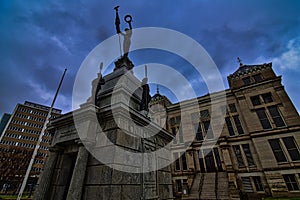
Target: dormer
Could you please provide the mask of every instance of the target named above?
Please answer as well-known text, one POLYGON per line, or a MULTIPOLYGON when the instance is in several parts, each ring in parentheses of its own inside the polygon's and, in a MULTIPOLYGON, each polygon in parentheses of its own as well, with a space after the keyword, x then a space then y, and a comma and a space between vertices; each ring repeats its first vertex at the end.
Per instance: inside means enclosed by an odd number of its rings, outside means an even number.
POLYGON ((268 80, 276 78, 276 76, 272 68, 272 63, 266 63, 258 65, 245 65, 241 63, 240 62, 240 67, 232 74, 227 77, 229 83, 230 89, 237 89, 245 87, 252 85, 268 80))
POLYGON ((163 110, 165 110, 168 106, 172 104, 170 100, 165 96, 160 94, 159 89, 158 87, 157 89, 157 93, 152 97, 150 102, 149 105, 152 111, 153 112, 157 112, 163 110))

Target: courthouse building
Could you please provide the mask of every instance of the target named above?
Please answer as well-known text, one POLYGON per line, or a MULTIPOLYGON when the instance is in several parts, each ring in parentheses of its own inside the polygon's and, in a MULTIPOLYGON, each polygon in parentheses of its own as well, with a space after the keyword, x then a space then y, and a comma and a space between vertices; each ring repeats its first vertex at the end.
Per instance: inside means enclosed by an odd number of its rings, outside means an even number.
POLYGON ((173 156, 178 159, 172 165, 172 175, 174 196, 179 199, 228 199, 243 198, 256 199, 267 196, 280 197, 300 196, 299 184, 300 180, 300 156, 299 152, 300 138, 300 119, 298 113, 281 83, 281 76, 277 76, 272 69, 272 63, 254 65, 241 65, 235 72, 228 76, 229 89, 225 90, 226 96, 226 113, 224 127, 219 127, 222 131, 220 136, 215 136, 210 126, 211 116, 211 99, 218 99, 222 92, 218 92, 197 98, 198 105, 191 103, 195 99, 173 104, 164 96, 158 93, 153 97, 150 103, 153 113, 153 120, 159 123, 175 136, 177 132, 177 137, 172 146, 173 156), (185 135, 194 133, 195 138, 190 147, 183 154, 179 154, 182 149, 186 149, 185 135), (181 117, 180 113, 185 113, 185 117, 181 117), (186 125, 180 128, 182 124, 186 125))

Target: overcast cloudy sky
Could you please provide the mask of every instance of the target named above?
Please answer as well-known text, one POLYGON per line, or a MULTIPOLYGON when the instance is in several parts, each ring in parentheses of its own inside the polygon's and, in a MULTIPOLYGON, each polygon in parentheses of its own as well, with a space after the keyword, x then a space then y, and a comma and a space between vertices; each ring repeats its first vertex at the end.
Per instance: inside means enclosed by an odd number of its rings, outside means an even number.
MULTIPOLYGON (((239 1, 227 0, 180 0, 152 0, 144 1, 140 0, 116 1, 107 0, 71 1, 20 1, 2 0, 0 4, 0 95, 0 116, 5 112, 11 113, 16 103, 22 103, 26 100, 42 104, 50 105, 59 81, 65 67, 69 68, 55 106, 66 112, 71 111, 71 97, 75 76, 82 62, 91 50, 102 41, 115 34, 114 20, 115 16, 113 7, 120 4, 120 15, 123 16, 128 13, 132 14, 134 28, 149 27, 162 27, 172 29, 183 33, 194 39, 202 45, 213 59, 221 72, 227 88, 226 77, 238 68, 237 57, 241 57, 244 64, 259 64, 273 61, 273 68, 278 75, 282 75, 284 86, 299 112, 300 108, 300 33, 300 1, 264 0, 239 1)), ((159 62, 159 60, 145 56, 146 51, 142 54, 130 54, 131 60, 137 65, 149 62, 159 62)), ((190 81, 196 83, 191 74, 190 81)), ((122 30, 126 26, 122 21, 122 30)), ((152 88, 152 94, 156 91, 152 88)))

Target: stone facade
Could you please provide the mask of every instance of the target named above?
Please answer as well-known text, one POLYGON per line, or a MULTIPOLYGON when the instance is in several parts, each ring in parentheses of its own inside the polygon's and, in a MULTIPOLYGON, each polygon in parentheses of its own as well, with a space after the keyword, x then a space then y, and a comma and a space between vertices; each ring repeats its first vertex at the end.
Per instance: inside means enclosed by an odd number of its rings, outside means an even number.
POLYGON ((122 63, 125 67, 116 66, 114 72, 104 77, 103 84, 95 96, 96 100, 95 104, 91 101, 82 105, 80 109, 51 121, 49 129, 53 136, 50 154, 34 197, 36 199, 197 199, 257 199, 270 196, 275 197, 291 197, 300 196, 299 184, 300 178, 300 155, 298 145, 300 141, 300 124, 299 115, 281 84, 281 78, 274 73, 271 63, 259 65, 241 65, 236 72, 228 76, 229 89, 174 104, 158 92, 151 98, 149 118, 144 112, 139 110, 142 92, 141 82, 131 73, 132 63, 127 63, 129 67, 126 69, 126 60, 119 60, 115 65, 122 63), (135 160, 131 155, 119 158, 118 148, 111 148, 111 143, 129 152, 140 153, 154 152, 159 149, 164 149, 171 154, 161 157, 156 157, 145 166, 139 159, 135 160), (149 172, 141 173, 149 166, 157 165, 162 162, 167 162, 173 157, 175 162, 163 168, 149 172), (107 156, 104 163, 95 158, 103 152, 113 152, 113 156, 107 156), (119 170, 121 166, 127 169, 133 169, 139 173, 126 172, 119 170), (165 145, 169 143, 173 144, 169 150, 165 145), (101 134, 107 135, 106 139, 100 138, 101 134), (215 135, 219 130, 221 135, 215 135))
POLYGON ((180 158, 172 164, 172 171, 174 195, 177 199, 256 199, 267 196, 278 197, 285 197, 300 196, 299 184, 300 180, 300 156, 299 152, 300 136, 300 124, 299 115, 281 84, 281 77, 276 75, 272 68, 272 63, 258 65, 241 65, 238 70, 228 77, 230 88, 225 91, 227 99, 221 98, 216 101, 223 91, 196 98, 197 104, 192 103, 194 99, 170 105, 164 96, 157 94, 150 104, 152 109, 152 119, 163 126, 177 138, 172 147, 173 156, 180 158), (226 109, 225 122, 221 127, 216 123, 211 125, 212 105, 221 109, 226 109), (185 149, 186 136, 193 132, 195 138, 191 145, 181 157, 177 154, 185 149), (212 127, 222 130, 220 136, 215 136, 212 127), (185 125, 180 130, 181 124, 185 125), (222 104, 222 99, 226 101, 222 104), (222 107, 225 103, 226 108, 222 107))
POLYGON ((130 70, 132 63, 127 59, 116 62, 116 68, 113 73, 106 75, 103 82, 96 94, 95 104, 91 99, 79 109, 51 121, 49 129, 53 136, 51 147, 51 152, 35 192, 34 199, 53 199, 57 200, 94 199, 138 200, 143 199, 173 199, 172 179, 170 165, 158 170, 153 170, 162 162, 167 162, 171 155, 140 156, 137 160, 134 155, 141 153, 149 153, 162 149, 168 152, 166 145, 172 139, 172 135, 157 125, 151 122, 144 112, 139 110, 142 92, 141 83, 130 70), (125 156, 121 155, 120 150, 130 152, 125 156), (102 156, 102 161, 98 158, 102 156))

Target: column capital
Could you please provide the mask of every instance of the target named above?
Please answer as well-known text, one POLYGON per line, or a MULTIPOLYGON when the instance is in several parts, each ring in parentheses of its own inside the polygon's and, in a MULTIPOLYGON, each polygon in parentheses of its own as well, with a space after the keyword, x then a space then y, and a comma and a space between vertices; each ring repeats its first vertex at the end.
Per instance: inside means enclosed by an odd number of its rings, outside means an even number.
POLYGON ((86 140, 77 139, 76 141, 75 139, 75 143, 80 147, 81 146, 89 145, 87 146, 93 146, 97 143, 95 141, 93 142, 86 140))
POLYGON ((49 152, 62 152, 63 150, 63 148, 59 146, 55 145, 57 146, 53 146, 49 147, 49 152))

